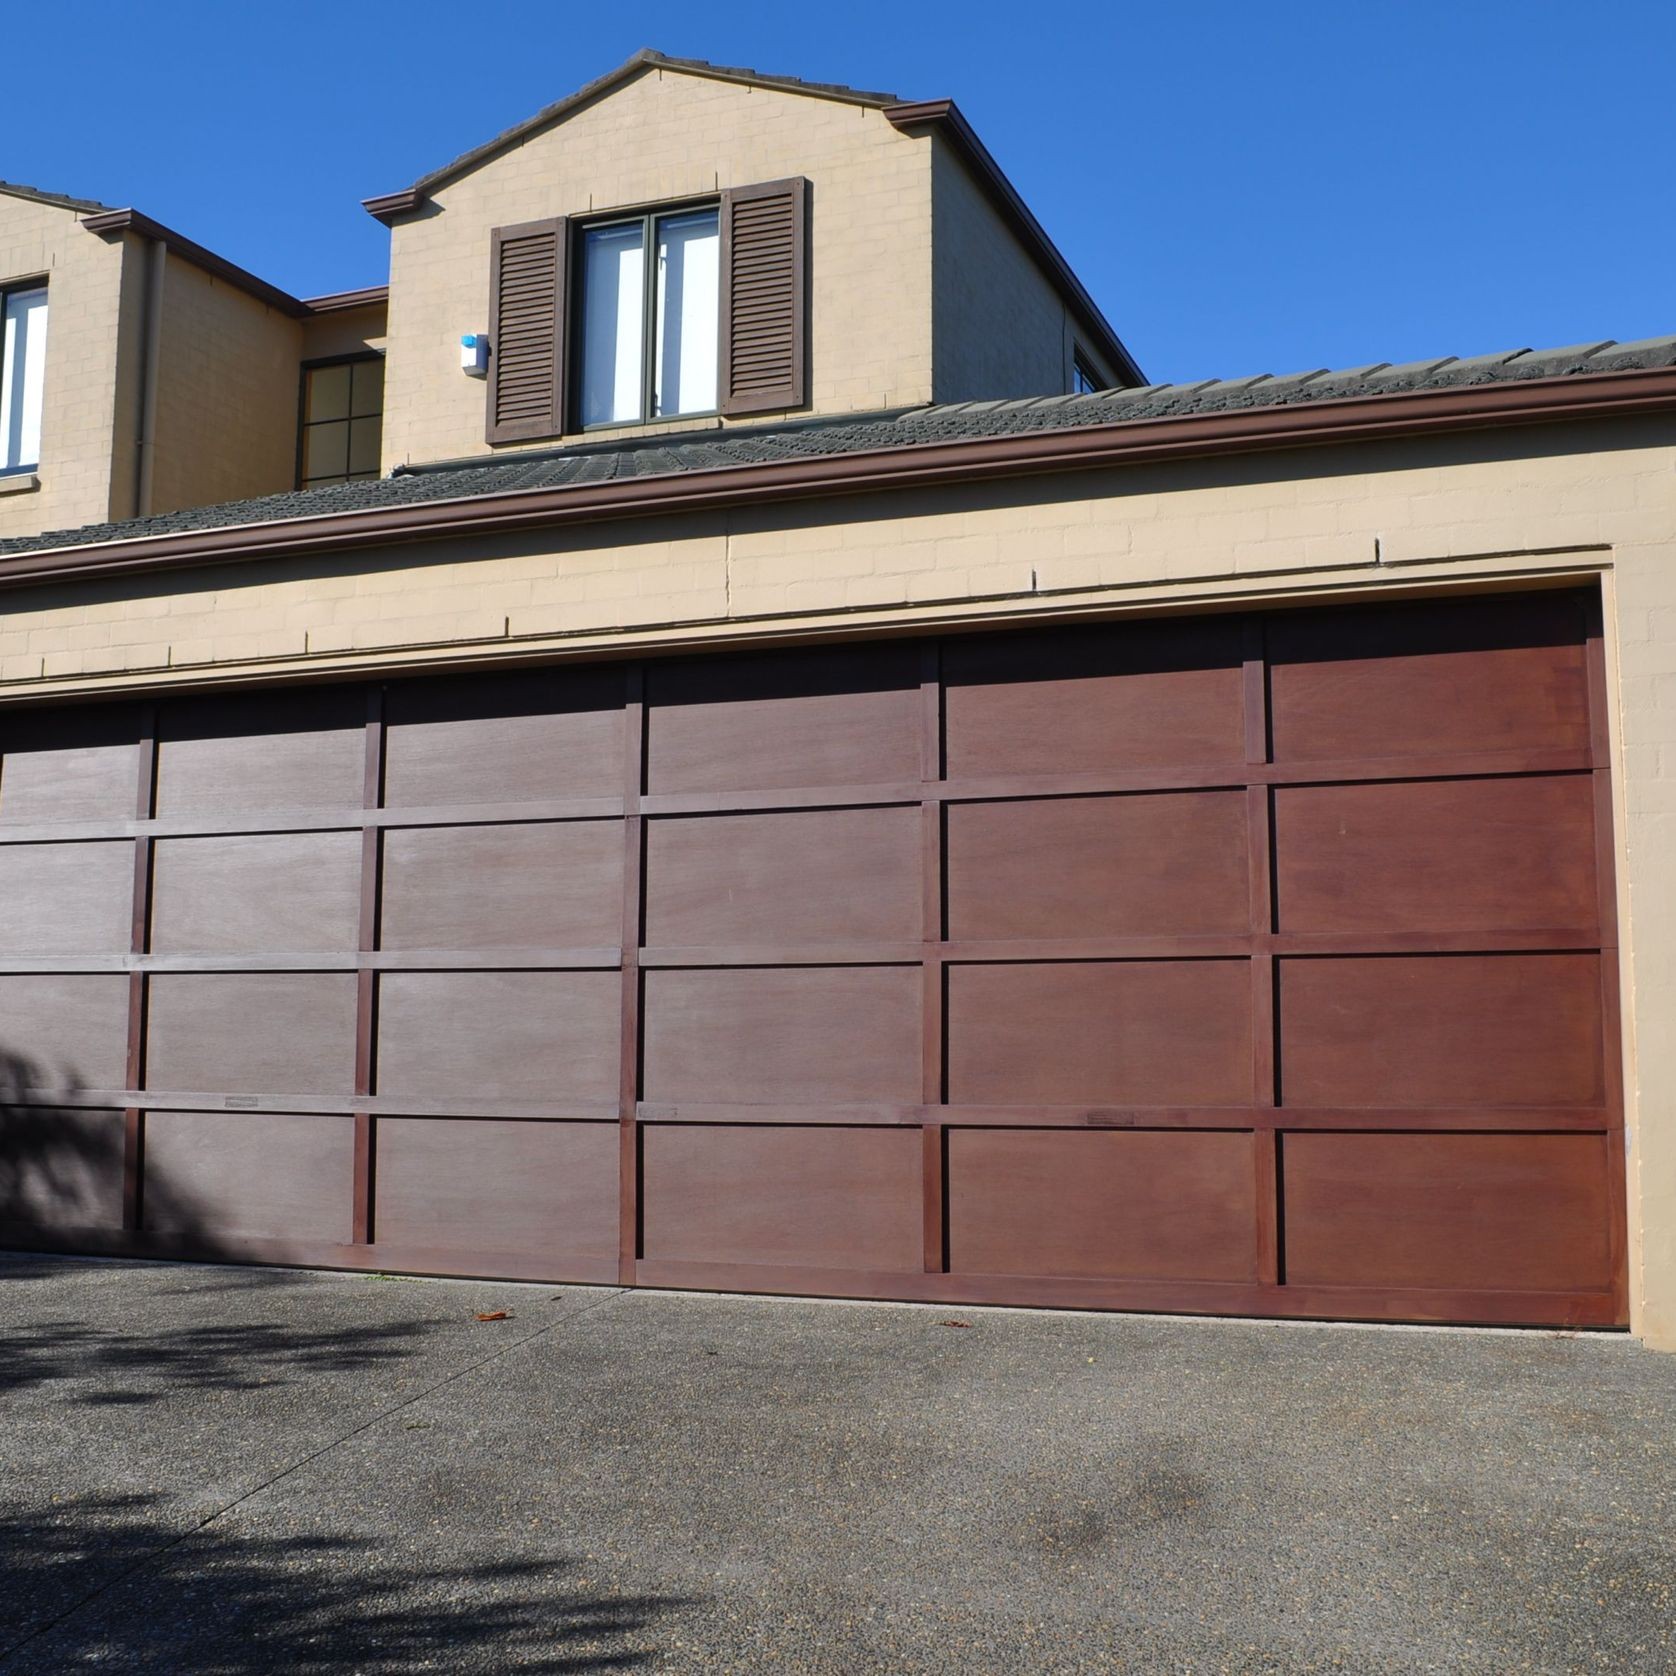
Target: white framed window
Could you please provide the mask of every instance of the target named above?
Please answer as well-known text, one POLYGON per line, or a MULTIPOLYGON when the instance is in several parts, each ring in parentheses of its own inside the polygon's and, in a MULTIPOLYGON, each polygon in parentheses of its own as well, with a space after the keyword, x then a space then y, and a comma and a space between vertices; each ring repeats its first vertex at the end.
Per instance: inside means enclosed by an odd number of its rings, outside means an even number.
POLYGON ((0 290, 0 474, 34 470, 39 465, 48 313, 46 286, 35 284, 0 290))
POLYGON ((716 205, 598 223, 581 228, 578 244, 581 277, 577 401, 582 428, 713 413, 718 409, 718 353, 720 322, 720 211, 716 205), (647 251, 656 263, 648 284, 647 251))

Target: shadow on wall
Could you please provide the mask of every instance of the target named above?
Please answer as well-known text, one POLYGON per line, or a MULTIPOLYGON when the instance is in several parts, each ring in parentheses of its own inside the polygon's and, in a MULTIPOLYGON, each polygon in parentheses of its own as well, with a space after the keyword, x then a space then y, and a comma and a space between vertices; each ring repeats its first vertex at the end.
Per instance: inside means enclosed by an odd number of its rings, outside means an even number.
MULTIPOLYGON (((121 1110, 31 1103, 34 1092, 49 1087, 73 1099, 83 1086, 73 1074, 55 1070, 15 1050, 0 1045, 0 1247, 39 1244, 61 1232, 63 1249, 88 1248, 84 1235, 109 1236, 122 1230, 124 1121, 121 1110)), ((193 1202, 153 1169, 145 1182, 148 1220, 215 1257, 213 1238, 193 1202)))
POLYGON ((679 1598, 605 1594, 567 1557, 442 1566, 391 1563, 401 1544, 317 1535, 283 1540, 239 1536, 213 1525, 193 1529, 167 1519, 156 1497, 132 1496, 73 1502, 42 1516, 0 1522, 0 1667, 20 1675, 70 1669, 165 1670, 180 1676, 249 1676, 281 1670, 292 1676, 387 1676, 419 1670, 508 1669, 548 1674, 640 1669, 652 1656, 644 1631, 662 1616, 689 1603, 679 1598))

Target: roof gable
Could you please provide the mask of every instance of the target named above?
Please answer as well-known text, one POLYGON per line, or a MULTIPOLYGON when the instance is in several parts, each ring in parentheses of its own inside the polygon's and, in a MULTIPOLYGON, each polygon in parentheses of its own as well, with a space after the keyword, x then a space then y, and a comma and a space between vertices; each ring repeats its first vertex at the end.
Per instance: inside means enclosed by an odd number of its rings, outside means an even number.
POLYGON ((794 77, 765 74, 749 68, 716 65, 703 60, 676 58, 645 47, 612 71, 422 177, 407 189, 362 200, 368 212, 387 224, 419 208, 434 190, 460 177, 651 71, 665 71, 881 109, 899 103, 893 94, 860 90, 839 84, 810 82, 794 77))

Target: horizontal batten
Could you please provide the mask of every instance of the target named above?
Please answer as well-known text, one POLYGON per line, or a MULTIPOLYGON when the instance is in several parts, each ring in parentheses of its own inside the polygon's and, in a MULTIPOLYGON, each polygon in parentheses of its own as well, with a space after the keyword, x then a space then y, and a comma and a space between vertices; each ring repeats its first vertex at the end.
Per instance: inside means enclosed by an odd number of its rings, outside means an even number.
MULTIPOLYGON (((653 816, 783 809, 856 807, 925 801, 961 802, 1229 789, 1258 784, 1281 786, 1587 772, 1590 767, 1586 752, 1538 751, 1339 761, 1293 765, 1232 763, 1118 770, 1100 774, 967 776, 936 780, 706 791, 648 792, 642 799, 642 813, 653 816)), ((138 819, 0 824, 0 845, 111 839, 345 829, 618 818, 624 810, 622 797, 584 796, 516 802, 380 809, 291 807, 138 819)))

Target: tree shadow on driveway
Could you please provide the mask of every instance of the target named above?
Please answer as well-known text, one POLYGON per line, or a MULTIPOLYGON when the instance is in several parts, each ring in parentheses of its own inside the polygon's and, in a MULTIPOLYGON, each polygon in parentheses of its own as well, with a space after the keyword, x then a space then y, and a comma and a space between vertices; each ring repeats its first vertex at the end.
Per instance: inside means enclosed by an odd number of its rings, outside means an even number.
POLYGON ((34 1676, 76 1668, 167 1671, 182 1676, 249 1676, 282 1670, 290 1676, 388 1676, 417 1671, 605 1672, 641 1668, 654 1655, 649 1634, 656 1621, 692 1602, 672 1596, 614 1594, 572 1557, 497 1559, 459 1566, 395 1562, 401 1544, 314 1533, 284 1538, 240 1533, 223 1524, 171 1531, 159 1497, 85 1498, 49 1512, 0 1523, 0 1671, 34 1676))
POLYGON ((406 1357, 437 1324, 414 1321, 316 1329, 293 1322, 229 1321, 171 1329, 116 1330, 67 1319, 36 1321, 7 1331, 0 1341, 0 1396, 51 1382, 76 1382, 81 1388, 66 1392, 63 1400, 94 1406, 136 1405, 157 1401, 186 1390, 248 1391, 323 1372, 359 1372, 406 1357))

